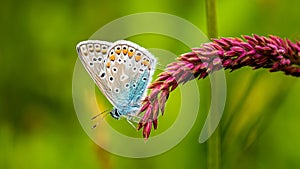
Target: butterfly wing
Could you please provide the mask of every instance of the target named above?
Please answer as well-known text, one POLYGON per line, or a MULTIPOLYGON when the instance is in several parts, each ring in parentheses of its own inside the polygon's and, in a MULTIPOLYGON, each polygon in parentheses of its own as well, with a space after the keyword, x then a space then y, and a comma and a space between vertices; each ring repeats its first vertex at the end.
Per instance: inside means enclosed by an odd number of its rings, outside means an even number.
POLYGON ((125 115, 131 111, 130 108, 139 106, 140 102, 146 93, 146 88, 149 84, 155 68, 156 60, 152 54, 145 49, 134 43, 128 41, 122 40, 112 43, 101 41, 90 40, 82 42, 77 45, 77 50, 80 58, 84 66, 99 88, 102 92, 117 109, 121 110, 120 113, 125 115))
MULTIPOLYGON (((108 76, 107 78, 108 82, 107 86, 111 89, 111 96, 113 99, 114 105, 121 110, 127 111, 124 109, 140 105, 141 99, 146 95, 146 88, 149 84, 152 76, 154 72, 156 61, 155 57, 147 50, 132 42, 123 40, 119 40, 112 44, 112 45, 108 52, 107 60, 106 64, 108 76)), ((124 115, 129 112, 123 112, 124 115)))
POLYGON ((101 76, 100 74, 101 72, 105 72, 106 70, 105 64, 107 56, 107 53, 109 49, 113 43, 104 41, 94 40, 86 40, 88 41, 83 41, 81 42, 76 46, 77 52, 82 63, 89 74, 103 94, 108 98, 108 99, 112 104, 112 100, 111 95, 110 95, 106 92, 110 90, 108 88, 106 85, 106 79, 101 76))

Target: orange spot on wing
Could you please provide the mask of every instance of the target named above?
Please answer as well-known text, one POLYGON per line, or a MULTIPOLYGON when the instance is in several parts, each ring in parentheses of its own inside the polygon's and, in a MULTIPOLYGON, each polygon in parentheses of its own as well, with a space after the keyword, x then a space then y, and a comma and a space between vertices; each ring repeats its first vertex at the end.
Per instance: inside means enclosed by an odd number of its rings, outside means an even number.
POLYGON ((110 57, 109 55, 109 59, 112 61, 116 60, 115 59, 115 55, 111 55, 110 57))
POLYGON ((127 49, 123 49, 122 51, 124 55, 126 55, 128 51, 127 49))
POLYGON ((106 54, 107 52, 106 48, 105 50, 104 48, 102 51, 103 54, 106 54))
POLYGON ((137 62, 141 60, 142 56, 138 55, 135 56, 135 61, 137 62))
POLYGON ((145 66, 149 66, 150 65, 149 61, 145 60, 141 63, 145 66))
POLYGON ((116 50, 115 53, 120 54, 121 52, 121 50, 116 50))
POLYGON ((130 52, 129 50, 128 55, 130 58, 133 56, 134 52, 130 52))
POLYGON ((110 62, 107 62, 106 67, 109 68, 110 68, 110 62))

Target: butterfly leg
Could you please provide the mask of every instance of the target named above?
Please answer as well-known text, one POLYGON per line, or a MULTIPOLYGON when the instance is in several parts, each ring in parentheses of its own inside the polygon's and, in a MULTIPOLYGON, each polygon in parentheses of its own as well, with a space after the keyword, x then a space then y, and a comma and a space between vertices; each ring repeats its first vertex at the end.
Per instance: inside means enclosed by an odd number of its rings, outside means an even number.
POLYGON ((137 129, 135 125, 131 122, 129 117, 128 116, 127 121, 134 129, 137 129))
POLYGON ((139 122, 142 118, 134 114, 128 114, 126 117, 128 123, 136 129, 136 125, 133 124, 133 121, 135 123, 139 123, 139 122))

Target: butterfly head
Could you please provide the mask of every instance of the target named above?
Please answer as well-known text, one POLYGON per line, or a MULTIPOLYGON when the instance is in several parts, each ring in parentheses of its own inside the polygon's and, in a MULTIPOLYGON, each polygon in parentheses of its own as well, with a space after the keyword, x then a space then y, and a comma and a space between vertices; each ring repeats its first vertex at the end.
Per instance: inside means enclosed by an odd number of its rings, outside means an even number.
POLYGON ((112 117, 116 119, 120 119, 121 117, 121 113, 118 113, 120 112, 116 109, 118 108, 113 108, 113 109, 110 113, 112 117))

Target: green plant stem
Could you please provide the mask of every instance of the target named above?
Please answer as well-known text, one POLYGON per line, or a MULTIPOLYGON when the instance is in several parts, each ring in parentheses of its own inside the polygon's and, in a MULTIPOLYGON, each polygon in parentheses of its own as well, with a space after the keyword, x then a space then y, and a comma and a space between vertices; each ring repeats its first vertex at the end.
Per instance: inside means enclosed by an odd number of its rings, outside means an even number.
MULTIPOLYGON (((220 124, 216 129, 214 133, 209 139, 207 143, 207 156, 207 168, 210 169, 220 169, 221 153, 220 154, 221 149, 220 142, 220 124)), ((217 29, 216 12, 216 1, 214 0, 206 0, 206 10, 207 34, 209 38, 216 38, 218 35, 217 29)))
POLYGON ((206 0, 206 16, 207 30, 207 34, 209 38, 216 38, 218 36, 217 25, 217 21, 216 17, 217 19, 216 12, 216 1, 214 0, 206 0))
POLYGON ((218 126, 211 137, 208 139, 207 146, 208 150, 207 163, 207 168, 210 169, 220 169, 220 150, 220 126, 218 126))

